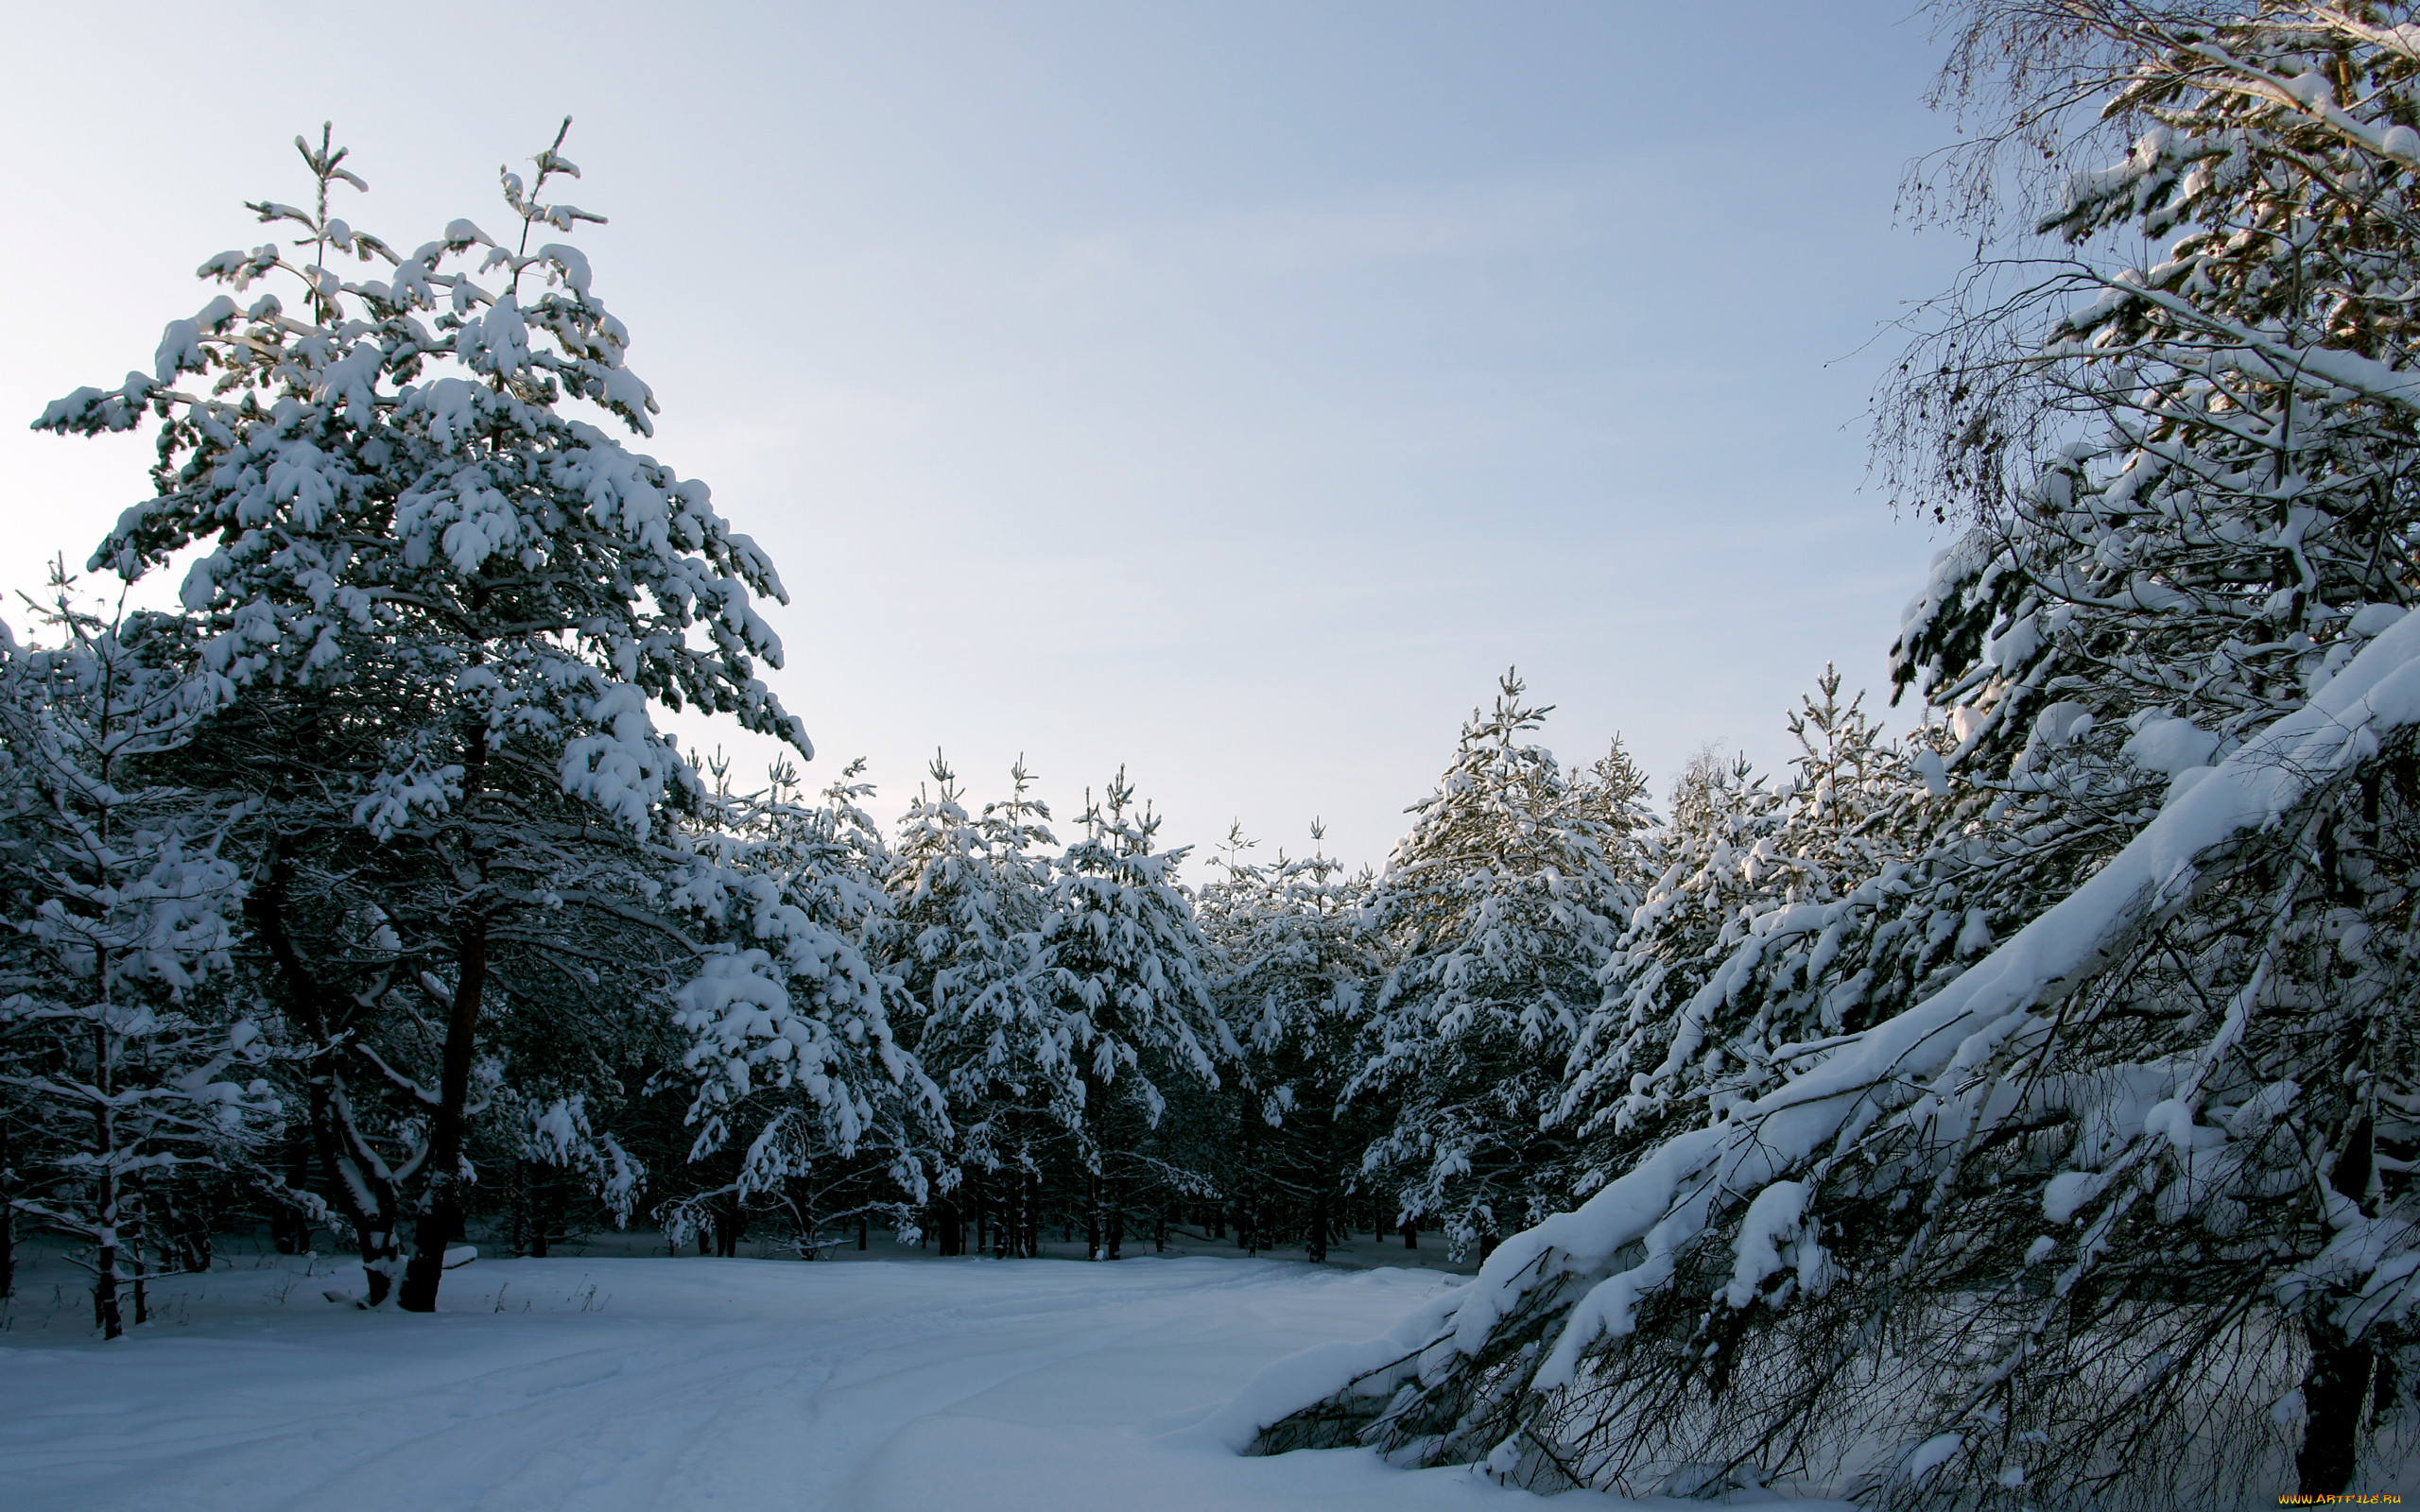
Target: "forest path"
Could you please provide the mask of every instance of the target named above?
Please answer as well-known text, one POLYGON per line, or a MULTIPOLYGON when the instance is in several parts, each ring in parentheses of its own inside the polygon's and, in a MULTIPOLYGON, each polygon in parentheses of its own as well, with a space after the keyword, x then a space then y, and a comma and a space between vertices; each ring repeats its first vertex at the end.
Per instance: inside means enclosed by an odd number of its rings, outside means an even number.
POLYGON ((162 1299, 162 1320, 109 1346, 18 1320, 0 1339, 0 1503, 15 1512, 340 1508, 345 1512, 684 1512, 688 1509, 915 1512, 969 1503, 992 1512, 1125 1505, 1260 1512, 1410 1511, 1544 1504, 1457 1470, 1398 1472, 1354 1450, 1247 1460, 1216 1442, 1201 1425, 1267 1362, 1317 1343, 1377 1334, 1449 1281, 1429 1272, 1328 1270, 1265 1261, 1141 1258, 1112 1264, 979 1260, 821 1264, 736 1260, 489 1260, 449 1275, 433 1317, 330 1306, 325 1277, 295 1283, 280 1269, 218 1272, 162 1299))

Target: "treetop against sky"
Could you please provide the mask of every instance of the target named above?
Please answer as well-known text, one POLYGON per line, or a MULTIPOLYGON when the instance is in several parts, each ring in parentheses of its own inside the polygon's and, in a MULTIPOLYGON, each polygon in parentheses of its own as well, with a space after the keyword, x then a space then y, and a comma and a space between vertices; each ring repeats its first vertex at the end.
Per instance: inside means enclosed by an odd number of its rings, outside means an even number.
MULTIPOLYGON (((1378 860, 1506 664, 1559 708, 1547 738, 1583 761, 1618 729, 1661 783, 1704 741, 1784 759, 1783 711, 1830 659, 1876 685, 1898 610, 1939 541, 1866 491, 1864 403, 1889 351, 1876 328, 1945 281, 1965 249, 1893 224, 1905 163, 1947 134, 1918 100, 1937 60, 1923 22, 1895 6, 1747 6, 1716 36, 1678 9, 1548 3, 1508 11, 1466 6, 898 8, 729 6, 680 19, 629 6, 429 12, 439 32, 469 26, 527 67, 359 67, 394 40, 367 18, 294 30, 263 8, 151 16, 136 30, 64 7, 25 22, 0 108, 20 140, 51 143, 0 171, 55 230, 0 251, 27 302, 0 404, 28 421, 103 361, 152 350, 160 312, 201 303, 196 257, 261 235, 239 202, 295 193, 289 137, 330 118, 371 186, 359 221, 409 243, 489 204, 494 172, 573 113, 583 200, 613 218, 582 237, 664 408, 650 450, 714 485, 717 507, 782 563, 795 592, 772 623, 797 653, 773 682, 829 759, 867 754, 886 815, 904 805, 936 746, 986 795, 1020 752, 1063 809, 1125 762, 1177 843, 1207 844, 1229 821, 1299 850, 1322 815, 1332 854, 1378 860), (201 94, 195 80, 250 73, 274 35, 275 88, 201 94), (582 68, 538 64, 575 36, 582 68)), ((143 447, 73 444, 8 428, 0 455, 12 478, 0 584, 34 589, 55 552, 78 562, 142 490, 143 447)))

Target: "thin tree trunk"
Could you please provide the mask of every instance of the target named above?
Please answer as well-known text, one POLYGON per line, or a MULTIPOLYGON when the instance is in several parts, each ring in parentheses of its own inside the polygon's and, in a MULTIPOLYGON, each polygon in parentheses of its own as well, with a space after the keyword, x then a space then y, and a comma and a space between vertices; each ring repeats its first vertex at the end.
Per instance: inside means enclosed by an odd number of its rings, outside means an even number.
POLYGON ((406 1311, 434 1312, 446 1247, 464 1233, 460 1172, 466 1107, 488 964, 488 921, 484 913, 474 912, 464 920, 458 944, 458 981, 453 991, 441 1075, 440 1102, 433 1124, 426 1194, 415 1234, 415 1250, 406 1269, 398 1305, 406 1311))
POLYGON ((1086 1213, 1087 1261, 1098 1262, 1102 1259, 1103 1251, 1101 1188, 1100 1177, 1097 1171, 1088 1171, 1086 1177, 1086 1213))
POLYGON ((527 1197, 529 1252, 534 1259, 548 1257, 551 1231, 558 1226, 561 1205, 559 1190, 551 1179, 551 1168, 541 1162, 528 1162, 524 1166, 531 1178, 527 1197))
POLYGON ((529 1254, 529 1163, 526 1159, 516 1158, 513 1163, 513 1181, 510 1207, 510 1243, 511 1253, 517 1256, 529 1254))
MULTIPOLYGON (((738 1246, 747 1227, 747 1211, 740 1195, 735 1190, 717 1199, 715 1237, 717 1256, 720 1258, 736 1258, 738 1246)), ((817 1253, 817 1224, 810 1200, 801 1204, 801 1244, 806 1258, 813 1259, 817 1253)))
POLYGON ((1415 1221, 1407 1218, 1403 1223, 1401 1230, 1405 1248, 1409 1250, 1418 1249, 1418 1232, 1415 1221))
POLYGON ((1028 1173, 1027 1179, 1028 1190, 1027 1227, 1023 1251, 1026 1258, 1039 1258, 1043 1222, 1043 1191, 1041 1172, 1037 1169, 1028 1173))
MULTIPOLYGON (((280 1203, 270 1216, 272 1245, 278 1254, 300 1255, 310 1250, 312 1225, 304 1210, 297 1204, 280 1203)), ((287 1189, 299 1197, 309 1191, 312 1144, 311 1132, 307 1125, 290 1130, 285 1144, 285 1181, 287 1189)))
POLYGON ((1330 1177, 1333 1138, 1333 1113, 1323 1111, 1314 1125, 1310 1153, 1313 1191, 1309 1210, 1306 1258, 1311 1263, 1323 1263, 1327 1259, 1329 1232, 1332 1222, 1330 1177))
POLYGON ((14 1252, 14 1202, 17 1191, 12 1161, 13 1151, 5 1121, 0 1121, 0 1298, 13 1297, 16 1263, 14 1252))
POLYGON ((106 1339, 119 1338, 124 1331, 118 1287, 119 1246, 117 1227, 120 1194, 114 1168, 113 1057, 108 1027, 96 1023, 94 1028, 95 1108, 95 1152, 101 1157, 95 1168, 96 1254, 94 1295, 96 1324, 106 1339))

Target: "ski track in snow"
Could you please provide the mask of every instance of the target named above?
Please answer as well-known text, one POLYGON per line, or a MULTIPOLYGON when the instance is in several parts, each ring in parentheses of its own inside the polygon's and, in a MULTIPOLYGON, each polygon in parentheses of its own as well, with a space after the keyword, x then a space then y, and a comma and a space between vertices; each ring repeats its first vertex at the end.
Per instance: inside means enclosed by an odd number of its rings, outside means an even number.
POLYGON ((335 1307, 320 1299, 326 1277, 299 1283, 280 1305, 283 1271, 217 1272, 199 1284, 184 1323, 155 1323, 112 1345, 0 1333, 0 1503, 14 1512, 93 1512, 122 1507, 205 1512, 343 1507, 350 1512, 674 1512, 696 1508, 925 1512, 973 1495, 990 1512, 1132 1503, 1198 1512, 1509 1507, 1544 1502, 1457 1469, 1397 1471, 1361 1450, 1239 1458, 1203 1427, 1261 1366, 1300 1348, 1375 1334, 1450 1282, 1429 1272, 1325 1271, 1274 1263, 1203 1259, 802 1264, 741 1260, 559 1259, 484 1262, 447 1277, 436 1316, 335 1307))

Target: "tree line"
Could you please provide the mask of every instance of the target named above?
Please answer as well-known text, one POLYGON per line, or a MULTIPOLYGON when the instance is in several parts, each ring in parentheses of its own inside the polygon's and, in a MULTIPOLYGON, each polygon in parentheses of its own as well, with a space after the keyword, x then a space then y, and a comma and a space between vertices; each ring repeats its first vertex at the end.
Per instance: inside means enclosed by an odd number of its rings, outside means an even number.
POLYGON ((1253 1251, 1300 1244, 1315 1261, 1350 1229, 1479 1249, 1555 1209, 1572 1160, 1535 1118, 1644 877, 1646 780, 1619 750, 1576 773, 1527 738, 1541 716, 1509 674, 1383 877, 1312 854, 1259 861, 1239 833, 1192 888, 1121 771, 1088 798, 1062 842, 1021 765, 998 799, 977 803, 943 760, 888 833, 856 764, 816 791, 800 777, 813 747, 760 675, 783 655, 758 602, 786 596, 774 564, 713 509, 709 490, 615 438, 648 434, 655 406, 569 232, 598 216, 557 198, 578 170, 555 144, 503 180, 507 238, 461 219, 407 253, 347 222, 334 200, 364 186, 327 130, 298 142, 311 195, 249 207, 287 239, 218 254, 199 268, 222 292, 166 329, 150 370, 54 403, 37 424, 65 435, 153 432, 152 496, 127 511, 78 576, 61 564, 22 631, 0 627, 0 1285, 11 1280, 18 1226, 46 1230, 92 1275, 95 1325, 112 1337, 146 1316, 150 1280, 211 1264, 214 1239, 249 1224, 297 1254, 329 1237, 358 1252, 372 1305, 432 1308, 448 1252, 477 1223, 527 1254, 602 1224, 653 1223, 670 1245, 732 1255, 752 1229, 811 1255, 882 1228, 949 1253, 1035 1254, 1052 1230, 1103 1259, 1187 1225, 1253 1251), (660 712, 696 709, 790 747, 756 782, 655 728, 660 712), (175 571, 175 607, 130 607, 135 584, 175 571))

